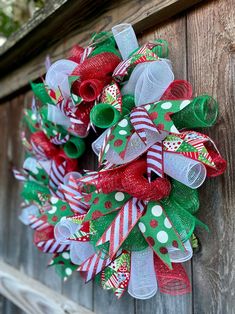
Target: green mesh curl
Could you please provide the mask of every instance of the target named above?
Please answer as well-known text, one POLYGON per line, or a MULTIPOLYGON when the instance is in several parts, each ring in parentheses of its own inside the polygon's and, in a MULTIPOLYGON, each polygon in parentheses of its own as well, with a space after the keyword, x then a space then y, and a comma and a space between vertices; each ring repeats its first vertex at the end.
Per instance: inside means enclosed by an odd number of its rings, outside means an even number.
POLYGON ((178 129, 185 128, 210 127, 215 124, 218 114, 218 103, 211 96, 205 95, 197 97, 188 105, 182 110, 172 115, 172 119, 178 129))
MULTIPOLYGON (((118 211, 109 214, 92 221, 92 227, 95 231, 93 235, 90 236, 90 240, 91 242, 94 246, 97 251, 101 250, 102 252, 107 253, 109 248, 109 242, 104 243, 104 244, 97 247, 95 247, 96 244, 103 234, 113 221, 118 213, 118 211)), ((132 229, 132 230, 122 245, 121 248, 126 250, 139 251, 144 249, 148 247, 148 245, 139 229, 137 225, 132 229)))
POLYGON ((133 108, 135 105, 134 96, 132 95, 127 95, 129 94, 125 95, 122 98, 122 109, 126 109, 126 111, 130 112, 133 108))
POLYGON ((93 50, 91 54, 88 56, 91 57, 101 53, 108 52, 112 53, 116 55, 121 58, 121 56, 118 50, 114 47, 110 45, 104 45, 100 46, 93 50))
POLYGON ((165 40, 161 39, 157 39, 153 41, 155 42, 154 43, 158 45, 156 46, 151 50, 159 57, 162 58, 167 58, 169 53, 168 44, 169 43, 165 40))

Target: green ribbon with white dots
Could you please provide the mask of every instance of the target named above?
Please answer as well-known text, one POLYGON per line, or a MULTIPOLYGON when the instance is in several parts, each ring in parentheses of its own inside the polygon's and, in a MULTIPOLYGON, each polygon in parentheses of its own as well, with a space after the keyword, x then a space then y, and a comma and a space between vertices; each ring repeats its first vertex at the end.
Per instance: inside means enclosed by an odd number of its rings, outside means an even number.
POLYGON ((144 216, 141 217, 138 225, 140 230, 148 243, 152 248, 156 254, 160 257, 162 261, 166 264, 172 269, 171 261, 168 254, 167 247, 172 246, 176 247, 181 250, 184 250, 184 247, 179 235, 175 229, 172 223, 169 219, 163 207, 160 202, 149 202, 147 206, 147 210, 144 216))

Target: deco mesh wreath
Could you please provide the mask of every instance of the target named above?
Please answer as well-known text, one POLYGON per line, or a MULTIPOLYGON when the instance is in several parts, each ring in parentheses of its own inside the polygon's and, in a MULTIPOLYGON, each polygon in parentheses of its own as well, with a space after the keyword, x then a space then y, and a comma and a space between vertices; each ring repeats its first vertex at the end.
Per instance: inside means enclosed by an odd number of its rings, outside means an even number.
POLYGON ((20 221, 34 229, 34 243, 41 252, 54 254, 49 265, 54 265, 58 273, 65 279, 75 271, 80 271, 86 282, 94 278, 105 289, 111 289, 119 299, 127 289, 130 295, 136 298, 145 299, 152 297, 159 288, 160 292, 173 295, 188 293, 191 289, 189 280, 181 263, 191 259, 193 254, 192 245, 193 232, 196 226, 207 228, 195 215, 199 207, 198 190, 207 176, 212 177, 222 174, 226 167, 226 163, 219 153, 213 141, 206 135, 190 129, 213 126, 218 114, 217 102, 206 94, 192 99, 192 88, 189 82, 182 80, 174 80, 171 63, 168 59, 168 43, 161 39, 149 42, 140 47, 130 24, 122 24, 114 27, 111 32, 103 32, 92 36, 90 43, 85 49, 76 45, 71 51, 69 57, 51 64, 47 61, 47 72, 42 83, 31 83, 35 98, 30 109, 26 109, 24 119, 32 135, 22 132, 22 141, 28 153, 21 171, 14 169, 15 178, 23 181, 22 195, 24 200, 20 221), (90 127, 107 129, 92 144, 93 151, 99 156, 99 171, 79 171, 79 158, 85 151, 84 138, 88 135, 90 127))

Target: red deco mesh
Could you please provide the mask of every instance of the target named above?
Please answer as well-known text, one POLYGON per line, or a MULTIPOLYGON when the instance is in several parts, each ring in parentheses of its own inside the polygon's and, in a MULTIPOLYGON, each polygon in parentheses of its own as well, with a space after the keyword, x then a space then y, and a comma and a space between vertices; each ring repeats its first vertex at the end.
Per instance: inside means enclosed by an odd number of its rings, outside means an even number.
POLYGON ((97 189, 107 194, 113 191, 120 191, 125 192, 139 199, 144 200, 153 200, 157 201, 169 195, 171 187, 170 182, 166 179, 159 178, 149 183, 145 176, 146 172, 146 161, 143 159, 139 159, 126 166, 122 167, 99 174, 99 181, 97 185, 97 189))
MULTIPOLYGON (((33 241, 36 246, 37 246, 38 243, 42 241, 47 241, 51 239, 54 239, 54 226, 47 226, 49 227, 42 229, 44 230, 36 230, 34 234, 34 238, 33 241)), ((43 248, 38 247, 39 250, 42 250, 43 248)))
POLYGON ((88 58, 73 71, 72 75, 76 75, 80 76, 81 81, 87 80, 90 79, 97 79, 101 81, 106 85, 109 84, 112 78, 112 74, 114 70, 121 61, 121 59, 116 55, 112 53, 108 52, 104 52, 94 56, 90 58, 88 58))
POLYGON ((180 295, 185 294, 191 292, 191 287, 189 279, 181 263, 172 263, 173 270, 172 268, 172 270, 167 267, 159 257, 155 254, 154 255, 154 260, 155 270, 157 278, 159 289, 161 293, 173 295, 180 295))
POLYGON ((84 47, 83 49, 82 47, 78 45, 74 45, 70 51, 69 54, 68 59, 77 63, 80 63, 82 55, 84 51, 84 47))
POLYGON ((79 89, 79 94, 84 100, 88 102, 93 101, 98 97, 105 85, 103 81, 102 80, 94 79, 89 79, 81 82, 79 89))
POLYGON ((166 91, 164 93, 161 98, 161 100, 170 100, 191 99, 192 97, 192 87, 190 83, 188 81, 184 80, 174 80, 168 87, 166 91))
MULTIPOLYGON (((212 145, 211 147, 207 147, 208 153, 209 153, 212 158, 212 159, 215 164, 216 168, 212 168, 208 166, 206 166, 207 170, 207 176, 210 177, 215 177, 220 175, 224 173, 226 169, 227 165, 226 159, 225 161, 220 154, 212 148, 212 145)), ((207 146, 207 144, 205 145, 207 146)))
POLYGON ((56 145, 52 144, 46 136, 43 131, 39 131, 32 134, 30 139, 36 146, 41 147, 43 151, 48 159, 52 159, 53 157, 59 153, 59 149, 56 145))
POLYGON ((68 158, 62 149, 61 149, 57 146, 51 143, 42 130, 38 132, 36 132, 31 135, 31 142, 33 142, 36 146, 41 147, 43 151, 48 159, 53 159, 56 163, 58 166, 65 161, 66 161, 66 165, 65 169, 66 173, 72 171, 77 170, 78 164, 77 160, 68 158))

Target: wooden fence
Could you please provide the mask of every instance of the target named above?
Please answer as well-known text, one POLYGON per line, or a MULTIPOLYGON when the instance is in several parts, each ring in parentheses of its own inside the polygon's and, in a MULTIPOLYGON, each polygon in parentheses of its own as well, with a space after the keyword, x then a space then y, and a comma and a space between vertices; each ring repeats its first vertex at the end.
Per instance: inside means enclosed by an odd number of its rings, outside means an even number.
MULTIPOLYGON (((0 161, 0 292, 4 297, 0 297, 0 313, 14 313, 59 313, 136 314, 216 314, 231 314, 235 312, 235 280, 234 276, 235 254, 234 236, 235 232, 235 180, 234 176, 235 146, 234 142, 235 128, 234 90, 235 86, 235 27, 234 8, 235 4, 233 0, 196 1, 182 0, 121 0, 117 1, 97 0, 61 0, 47 2, 46 7, 31 21, 9 40, 0 50, 0 161), (52 61, 62 58, 75 43, 86 44, 91 32, 107 30, 119 22, 129 22, 133 24, 141 43, 160 37, 170 41, 170 58, 177 78, 187 79, 192 83, 195 95, 207 93, 218 99, 220 107, 220 117, 217 125, 210 130, 204 130, 207 134, 211 135, 220 148, 222 154, 228 161, 227 173, 219 178, 207 180, 200 192, 201 201, 200 218, 210 227, 210 233, 196 231, 202 244, 202 251, 195 255, 192 261, 187 263, 187 270, 193 286, 192 294, 173 297, 159 294, 147 301, 135 300, 126 294, 120 301, 116 300, 115 296, 92 283, 85 285, 77 273, 64 284, 52 269, 46 269, 49 257, 42 254, 32 245, 32 232, 18 221, 20 198, 20 185, 12 178, 11 169, 13 164, 20 167, 24 157, 19 134, 23 108, 29 105, 32 94, 29 90, 28 81, 37 79, 44 74, 44 59, 49 54, 52 61)), ((95 167, 95 158, 90 151, 83 163, 84 167, 95 167)))

